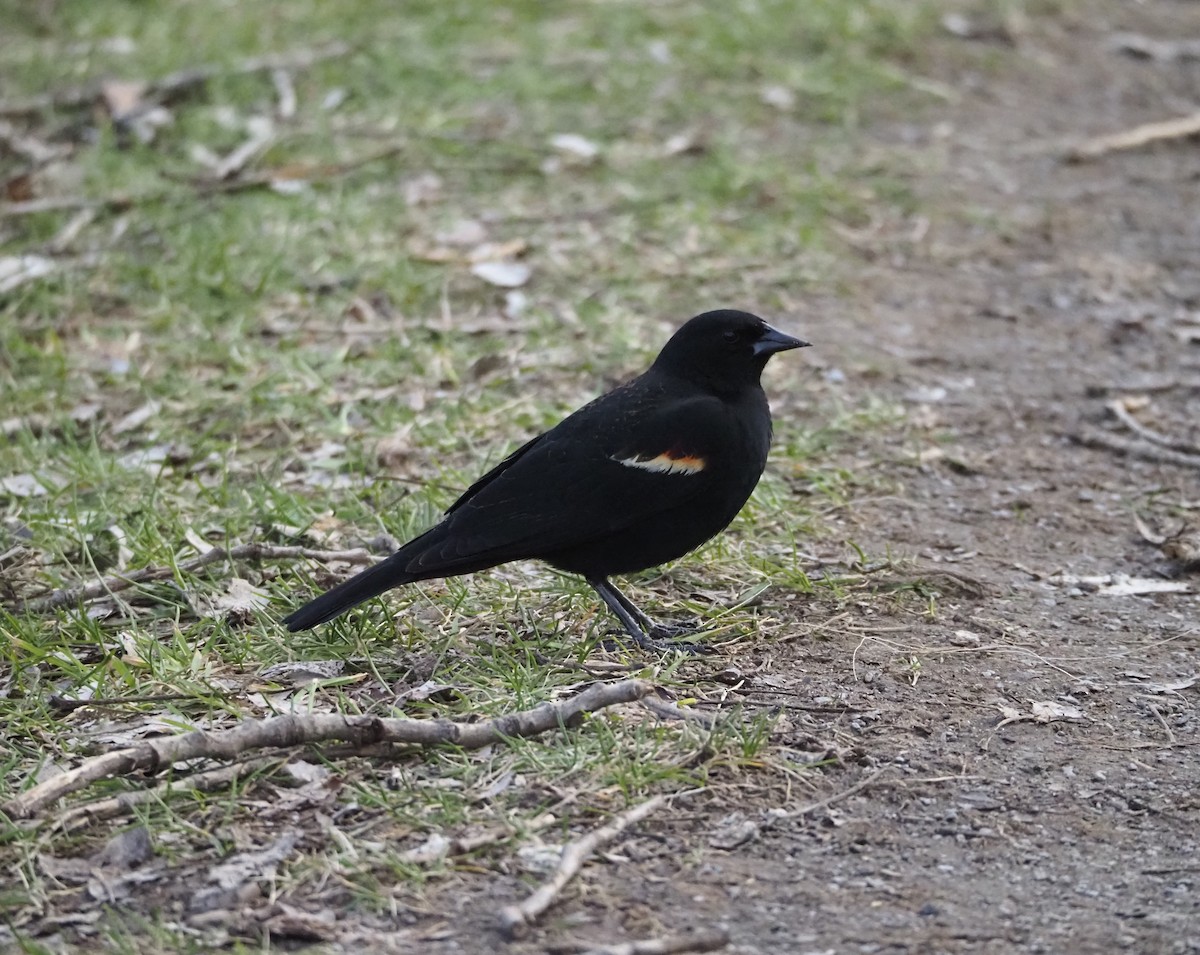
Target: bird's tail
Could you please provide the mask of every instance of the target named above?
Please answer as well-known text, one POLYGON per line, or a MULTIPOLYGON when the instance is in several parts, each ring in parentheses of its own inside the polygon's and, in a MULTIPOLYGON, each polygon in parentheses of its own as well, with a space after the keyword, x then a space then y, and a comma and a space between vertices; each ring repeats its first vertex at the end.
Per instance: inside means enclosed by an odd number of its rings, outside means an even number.
POLYGON ((427 574, 415 574, 405 569, 412 556, 405 548, 379 563, 365 570, 306 604, 284 618, 282 622, 293 632, 310 629, 334 618, 353 607, 392 588, 426 578, 427 574))

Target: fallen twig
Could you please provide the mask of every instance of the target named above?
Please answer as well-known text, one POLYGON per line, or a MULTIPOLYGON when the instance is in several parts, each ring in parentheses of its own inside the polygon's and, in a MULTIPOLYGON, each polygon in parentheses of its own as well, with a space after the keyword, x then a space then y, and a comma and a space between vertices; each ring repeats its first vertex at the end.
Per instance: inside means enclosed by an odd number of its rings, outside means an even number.
POLYGON ((872 786, 885 774, 887 767, 882 767, 874 773, 848 788, 824 798, 808 804, 798 809, 787 812, 786 818, 799 818, 844 800, 872 786))
MULTIPOLYGON (((199 86, 218 75, 244 75, 256 72, 303 69, 325 60, 345 55, 353 49, 351 45, 338 41, 319 46, 248 58, 231 65, 210 64, 180 70, 147 83, 142 98, 161 102, 199 86)), ((31 115, 48 110, 86 107, 92 104, 101 93, 101 83, 97 82, 73 88, 45 93, 23 99, 0 102, 0 116, 14 116, 31 115)))
POLYGON ((595 683, 574 697, 473 724, 442 719, 423 720, 335 714, 290 715, 247 721, 225 731, 196 730, 182 735, 151 740, 84 760, 79 767, 48 779, 3 804, 0 811, 10 818, 27 818, 54 801, 102 779, 138 771, 153 773, 178 762, 202 758, 231 760, 257 748, 284 748, 330 741, 347 741, 361 748, 379 743, 405 744, 424 747, 451 743, 464 749, 476 749, 514 737, 528 737, 569 725, 583 714, 618 704, 636 701, 651 692, 654 685, 642 680, 628 680, 613 684, 595 683))
POLYGON ((1200 455, 1200 448, 1189 442, 1174 438, 1143 425, 1130 411, 1122 398, 1107 402, 1106 406, 1122 424, 1146 441, 1190 455, 1200 455))
POLYGON ((1200 40, 1193 39, 1171 40, 1162 40, 1138 34, 1123 33, 1114 36, 1110 44, 1111 48, 1118 52, 1161 62, 1190 59, 1200 59, 1200 40))
POLYGON ((307 558, 326 562, 341 561, 356 564, 369 563, 373 558, 367 550, 361 548, 339 551, 332 551, 296 546, 271 545, 260 543, 249 543, 230 548, 214 547, 203 554, 174 566, 153 566, 122 575, 113 575, 88 584, 60 589, 44 596, 25 601, 21 606, 21 612, 37 613, 114 594, 137 584, 167 578, 178 572, 188 573, 220 560, 257 560, 307 558))
POLYGON ((585 955, 681 955, 685 953, 699 953, 716 951, 727 946, 731 940, 725 930, 711 930, 700 930, 692 933, 618 943, 598 944, 580 941, 555 944, 549 948, 556 955, 574 953, 585 955))
MULTIPOLYGON (((50 709, 57 713, 69 713, 81 708, 119 706, 147 703, 169 702, 196 699, 194 694, 173 694, 139 695, 106 698, 100 697, 82 700, 71 700, 56 694, 51 695, 47 701, 50 709)), ((215 697, 221 699, 229 698, 228 694, 216 693, 215 697)))
POLYGON ((558 866, 552 877, 521 903, 504 907, 500 914, 502 928, 508 938, 520 938, 554 902, 565 887, 580 870, 587 859, 605 844, 611 841, 632 825, 644 819, 663 806, 671 797, 666 794, 660 794, 617 815, 607 824, 570 843, 563 848, 558 866))
POLYGON ((0 217, 15 217, 63 211, 90 210, 94 212, 122 212, 138 206, 165 203, 192 201, 196 196, 229 195, 263 189, 278 189, 282 184, 322 182, 352 173, 369 164, 389 159, 402 153, 408 143, 397 143, 359 157, 339 163, 295 164, 228 179, 212 176, 180 176, 161 171, 161 178, 187 185, 191 191, 177 189, 150 191, 138 194, 122 194, 98 198, 74 196, 42 198, 19 202, 0 203, 0 217))
POLYGON ((171 795, 183 792, 208 792, 222 788, 239 779, 262 771, 279 762, 279 757, 264 757, 236 763, 177 779, 165 781, 151 788, 124 792, 115 796, 72 807, 53 819, 50 825, 50 829, 69 833, 88 826, 94 822, 130 814, 134 809, 145 804, 164 801, 171 795))
POLYGON ((1182 452, 1143 440, 1136 440, 1094 429, 1086 429, 1068 436, 1081 445, 1106 449, 1122 454, 1147 460, 1193 467, 1200 467, 1200 455, 1182 452))
POLYGON ((1110 153, 1135 149, 1157 142, 1180 139, 1200 135, 1200 112, 1187 116, 1144 124, 1121 132, 1088 139, 1069 148, 1066 159, 1073 162, 1081 162, 1100 158, 1110 153))
POLYGON ((706 729, 712 729, 718 720, 715 715, 680 706, 671 702, 652 696, 647 696, 640 701, 642 706, 659 717, 672 720, 679 720, 693 722, 706 729))

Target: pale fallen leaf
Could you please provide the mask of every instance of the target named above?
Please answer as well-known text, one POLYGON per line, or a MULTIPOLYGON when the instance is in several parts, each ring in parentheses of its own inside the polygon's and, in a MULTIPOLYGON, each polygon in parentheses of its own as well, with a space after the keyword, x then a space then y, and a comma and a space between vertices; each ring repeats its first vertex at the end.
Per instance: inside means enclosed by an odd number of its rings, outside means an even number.
POLYGON ((1162 593, 1196 593, 1196 583, 1186 580, 1171 580, 1159 578, 1137 578, 1122 574, 1095 576, 1056 575, 1048 579, 1051 583, 1062 586, 1073 586, 1096 595, 1118 597, 1162 593))
POLYGON ((118 122, 123 120, 142 107, 146 84, 140 81, 109 80, 101 83, 99 95, 100 101, 111 118, 118 122))
POLYGON ((286 686, 301 686, 315 681, 332 679, 344 674, 346 662, 337 660, 308 660, 306 661, 285 662, 266 667, 258 675, 259 681, 286 686))
POLYGON ((58 264, 52 259, 43 256, 31 255, 0 256, 0 294, 6 293, 15 289, 22 285, 49 275, 58 269, 58 264))
POLYGON ((290 75, 286 70, 276 69, 271 72, 272 82, 275 88, 278 101, 276 109, 276 113, 280 119, 290 119, 295 115, 297 106, 297 98, 295 88, 290 75))
POLYGON ((528 265, 518 262, 504 261, 476 262, 471 268, 471 273, 489 284, 503 288, 515 288, 525 285, 531 277, 532 271, 528 265))
POLYGON ((573 158, 587 162, 596 158, 600 151, 599 145, 578 134, 565 133, 553 135, 550 139, 550 144, 557 150, 573 158))
POLYGON ((117 546, 117 552, 115 564, 115 570, 122 571, 126 569, 134 556, 132 549, 128 545, 128 537, 126 533, 120 526, 113 524, 104 529, 113 538, 117 546))
POLYGON ((311 185, 306 179, 280 178, 273 178, 270 183, 269 189, 276 194, 287 196, 292 196, 302 194, 307 192, 311 189, 311 185))
POLYGON ((510 788, 517 779, 517 775, 509 769, 495 779, 474 796, 476 803, 494 799, 510 788))
POLYGON ((283 772, 298 782, 306 784, 321 783, 325 782, 332 774, 331 770, 325 766, 300 759, 295 759, 283 766, 283 772))
POLYGON ((394 470, 411 461, 414 457, 416 450, 411 440, 411 435, 413 428, 412 421, 401 425, 390 434, 383 437, 375 445, 375 458, 379 465, 390 470, 394 470))
POLYGON ((445 699, 454 697, 458 692, 453 686, 428 680, 418 686, 404 691, 397 695, 392 705, 398 705, 404 702, 415 701, 422 701, 436 697, 445 699))
POLYGON ((211 170, 214 178, 221 180, 232 178, 241 172, 250 161, 266 149, 275 139, 275 126, 273 120, 266 116, 253 116, 246 119, 245 126, 247 137, 241 144, 221 159, 211 170))
POLYGON ((255 611, 264 608, 270 603, 267 592, 255 587, 243 578, 231 578, 225 592, 196 600, 197 609, 202 617, 215 617, 226 618, 236 621, 247 621, 255 611))
POLYGON ((428 864, 438 861, 447 856, 453 845, 452 840, 439 833, 432 833, 423 844, 402 853, 400 857, 405 862, 416 864, 428 864))
POLYGON ((760 91, 760 98, 763 103, 782 111, 789 111, 794 108, 796 101, 795 92, 787 87, 776 84, 772 84, 763 87, 760 91))
POLYGON ((522 292, 518 290, 511 290, 505 294, 505 301, 503 309, 505 317, 511 319, 515 319, 524 311, 528 304, 528 297, 522 292))
POLYGON ((23 473, 4 477, 0 477, 0 490, 13 497, 33 497, 42 496, 48 493, 47 487, 34 475, 27 473, 23 473))
POLYGON ((162 470, 164 465, 170 463, 180 463, 187 460, 191 455, 190 448, 172 443, 163 443, 141 448, 137 448, 120 456, 117 461, 121 466, 131 470, 138 469, 148 469, 154 471, 162 470))
POLYGON ((711 846, 720 849, 731 850, 756 839, 760 834, 760 826, 754 821, 747 818, 740 812, 735 812, 726 816, 719 821, 716 828, 709 834, 708 841, 711 846))
POLYGON ((435 234, 435 240, 444 245, 465 247, 470 246, 477 246, 486 241, 487 235, 486 227, 476 219, 462 219, 455 222, 446 229, 435 234))
POLYGON ((474 263, 479 262, 502 261, 515 258, 528 251, 528 243, 523 237, 500 242, 486 242, 476 246, 467 254, 467 260, 474 263))
POLYGON ((668 138, 663 145, 662 154, 667 157, 689 154, 700 154, 705 152, 708 147, 704 140, 695 131, 686 131, 674 135, 668 138))
POLYGON ((213 545, 206 540, 193 528, 189 526, 185 531, 184 538, 200 554, 204 554, 213 549, 213 545))
POLYGON ((560 863, 563 848, 561 845, 538 843, 536 844, 523 846, 517 850, 517 860, 523 870, 531 874, 546 875, 555 871, 560 863))
POLYGON ((295 829, 289 829, 270 845, 263 849, 236 853, 223 863, 207 868, 207 881, 212 884, 195 892, 188 898, 187 907, 190 912, 206 912, 228 907, 237 901, 239 891, 247 882, 270 881, 274 878, 279 864, 293 854, 300 835, 295 829))
POLYGON ((654 40, 647 44, 647 51, 651 60, 661 65, 668 65, 672 60, 672 56, 670 48, 668 44, 665 40, 654 40))
POLYGON ((1082 710, 1075 706, 1051 701, 1031 701, 1031 712, 1034 719, 1038 722, 1045 723, 1062 720, 1079 720, 1085 718, 1082 710))
POLYGON ((1166 694, 1171 693, 1177 693, 1182 690, 1191 688, 1196 685, 1198 678, 1197 674, 1171 683, 1153 683, 1145 685, 1142 689, 1152 693, 1166 694))
POLYGON ((345 88, 336 87, 329 90, 323 97, 321 103, 321 109, 325 111, 334 111, 340 108, 348 98, 349 94, 345 88))
POLYGON ((113 434, 118 435, 138 428, 156 415, 161 409, 161 403, 152 400, 114 422, 111 430, 113 434))
POLYGON ((441 177, 431 172, 425 172, 405 180, 402 184, 402 194, 407 205, 414 206, 429 204, 440 198, 443 184, 441 177))
POLYGON ((136 826, 113 837, 90 859, 94 865, 124 870, 140 865, 153 857, 153 846, 149 830, 146 826, 136 826))

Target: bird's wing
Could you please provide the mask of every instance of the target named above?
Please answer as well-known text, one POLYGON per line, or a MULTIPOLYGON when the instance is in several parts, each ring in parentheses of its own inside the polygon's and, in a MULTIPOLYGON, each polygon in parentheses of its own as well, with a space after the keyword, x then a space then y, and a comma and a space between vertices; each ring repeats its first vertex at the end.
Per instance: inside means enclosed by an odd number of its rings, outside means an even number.
POLYGON ((456 501, 445 511, 445 515, 450 515, 472 499, 485 487, 497 479, 503 474, 520 458, 532 449, 541 441, 546 438, 546 433, 542 433, 530 440, 507 456, 500 462, 470 485, 456 501))
POLYGON ((590 405, 520 448, 472 485, 448 511, 445 519, 429 536, 429 546, 413 557, 413 570, 472 563, 483 557, 497 562, 542 554, 620 532, 656 514, 680 506, 702 491, 717 457, 735 441, 730 432, 735 427, 723 402, 713 396, 697 396, 645 406, 623 400, 618 408, 590 405))

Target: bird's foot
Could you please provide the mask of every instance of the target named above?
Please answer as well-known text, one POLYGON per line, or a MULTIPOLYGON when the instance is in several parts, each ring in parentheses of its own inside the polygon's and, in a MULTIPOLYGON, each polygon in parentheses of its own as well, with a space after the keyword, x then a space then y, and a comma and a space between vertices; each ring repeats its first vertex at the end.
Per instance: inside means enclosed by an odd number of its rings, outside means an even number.
POLYGON ((630 641, 640 649, 661 654, 676 652, 694 655, 705 655, 714 653, 716 649, 706 644, 679 641, 679 637, 696 633, 695 628, 677 627, 666 627, 656 624, 649 632, 637 636, 615 629, 609 632, 617 637, 604 639, 602 646, 610 652, 629 648, 630 641))
POLYGON ((694 635, 702 632, 702 622, 698 619, 664 622, 651 622, 650 626, 645 628, 647 636, 654 640, 676 640, 681 637, 694 635))

